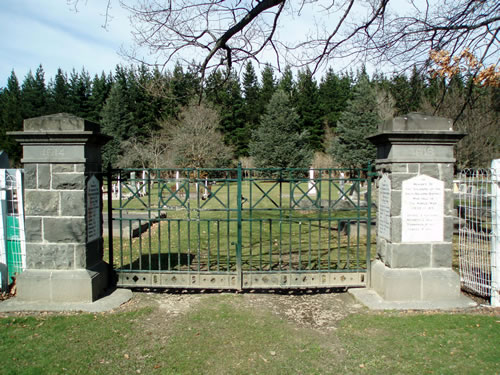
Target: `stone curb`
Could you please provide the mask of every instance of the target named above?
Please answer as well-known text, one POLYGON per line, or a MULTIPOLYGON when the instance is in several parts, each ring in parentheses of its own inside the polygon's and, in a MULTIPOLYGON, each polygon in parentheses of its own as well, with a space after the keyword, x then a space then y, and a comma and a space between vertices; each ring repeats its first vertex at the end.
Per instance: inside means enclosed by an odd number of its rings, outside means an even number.
POLYGON ((37 303, 26 301, 20 301, 15 298, 9 299, 0 303, 0 312, 35 312, 48 311, 52 312, 73 311, 89 312, 93 313, 110 311, 118 307, 132 298, 132 291, 128 289, 116 289, 104 297, 90 303, 37 303))
POLYGON ((416 301, 387 301, 383 299, 372 289, 360 288, 351 288, 348 291, 355 299, 367 307, 372 310, 452 310, 473 308, 477 306, 477 303, 462 295, 457 298, 448 300, 416 301))

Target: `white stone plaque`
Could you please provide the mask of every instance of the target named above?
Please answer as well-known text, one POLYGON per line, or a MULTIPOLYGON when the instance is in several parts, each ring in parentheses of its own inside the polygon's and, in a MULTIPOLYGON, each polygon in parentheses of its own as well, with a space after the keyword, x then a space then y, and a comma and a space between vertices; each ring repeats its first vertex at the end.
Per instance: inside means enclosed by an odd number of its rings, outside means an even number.
POLYGON ((91 242, 99 238, 101 234, 101 220, 100 213, 101 215, 100 200, 101 196, 100 185, 98 179, 93 175, 89 180, 87 184, 87 242, 91 242))
POLYGON ((390 240, 391 226, 391 220, 390 216, 391 210, 391 183, 389 177, 385 173, 379 181, 378 211, 378 236, 386 239, 390 240))
POLYGON ((402 242, 424 242, 443 241, 444 235, 444 182, 434 178, 425 175, 421 175, 404 181, 402 185, 402 242))

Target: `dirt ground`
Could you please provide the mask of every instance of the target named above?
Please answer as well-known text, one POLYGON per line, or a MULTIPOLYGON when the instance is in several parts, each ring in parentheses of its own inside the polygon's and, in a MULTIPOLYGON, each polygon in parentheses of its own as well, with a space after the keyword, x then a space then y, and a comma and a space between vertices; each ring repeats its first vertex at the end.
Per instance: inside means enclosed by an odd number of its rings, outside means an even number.
MULTIPOLYGON (((226 299, 242 308, 265 310, 297 326, 316 330, 320 332, 330 332, 337 329, 339 322, 351 314, 361 313, 376 314, 391 313, 382 311, 374 312, 369 310, 346 291, 330 289, 317 291, 286 292, 281 291, 234 293, 217 293, 221 295, 236 295, 240 298, 226 299)), ((134 292, 132 299, 113 312, 128 311, 148 306, 158 307, 149 317, 149 322, 143 322, 156 328, 160 322, 164 324, 169 320, 195 309, 198 303, 214 295, 213 291, 204 293, 183 291, 167 292, 147 291, 134 292)), ((449 311, 448 313, 464 313, 500 316, 500 308, 492 308, 485 305, 486 301, 475 298, 479 305, 475 308, 464 310, 449 311)), ((423 314, 442 313, 442 311, 404 311, 400 312, 391 312, 395 314, 423 314)))
MULTIPOLYGON (((146 307, 153 307, 153 312, 150 316, 151 324, 156 324, 160 321, 165 322, 190 311, 196 308, 199 302, 210 298, 215 295, 238 295, 239 298, 227 299, 241 308, 265 310, 300 327, 315 329, 319 331, 329 331, 336 330, 339 322, 351 314, 362 313, 381 314, 390 312, 371 312, 344 290, 329 289, 321 290, 275 291, 254 291, 242 293, 230 293, 218 291, 178 290, 154 290, 144 289, 134 291, 132 299, 119 307, 105 314, 111 314, 136 310, 146 307), (154 317, 158 315, 158 322, 154 317)), ((466 295, 477 303, 478 307, 465 310, 450 311, 446 313, 464 313, 500 316, 500 308, 493 308, 488 305, 486 300, 470 295, 466 295)), ((75 312, 37 312, 25 313, 0 313, 0 317, 12 316, 41 315, 66 315, 79 314, 75 312)), ((394 314, 427 314, 438 313, 443 311, 401 311, 394 314)))

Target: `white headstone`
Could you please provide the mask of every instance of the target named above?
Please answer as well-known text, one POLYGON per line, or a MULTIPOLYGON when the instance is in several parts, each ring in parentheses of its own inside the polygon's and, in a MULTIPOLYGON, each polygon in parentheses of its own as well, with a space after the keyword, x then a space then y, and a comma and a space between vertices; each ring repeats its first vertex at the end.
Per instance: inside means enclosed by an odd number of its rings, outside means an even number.
POLYGON ((314 170, 311 168, 309 171, 308 191, 308 195, 317 195, 316 184, 315 186, 314 175, 314 170))
POLYGON ((390 240, 391 228, 391 220, 390 216, 391 210, 391 182, 387 174, 384 174, 379 182, 378 212, 378 236, 386 239, 390 240))
POLYGON ((340 179, 339 184, 341 192, 340 190, 340 192, 342 195, 342 200, 345 200, 345 196, 343 195, 344 191, 345 181, 345 176, 344 172, 340 172, 340 179))
POLYGON ((89 180, 87 184, 87 242, 90 242, 100 238, 101 232, 101 224, 100 215, 101 211, 100 204, 100 185, 98 179, 93 175, 89 180))
POLYGON ((443 241, 444 235, 444 182, 426 175, 421 175, 404 181, 402 185, 402 242, 426 242, 443 241))

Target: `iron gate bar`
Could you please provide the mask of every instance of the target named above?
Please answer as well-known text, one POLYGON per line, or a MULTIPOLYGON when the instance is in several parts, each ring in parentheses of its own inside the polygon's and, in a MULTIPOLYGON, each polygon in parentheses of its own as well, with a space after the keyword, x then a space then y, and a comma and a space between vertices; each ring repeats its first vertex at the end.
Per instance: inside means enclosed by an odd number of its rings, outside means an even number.
MULTIPOLYGON (((301 186, 309 181, 299 176, 305 170, 243 169, 239 165, 237 169, 219 169, 214 179, 214 170, 147 170, 147 183, 140 183, 141 190, 146 186, 148 207, 144 207, 144 200, 139 197, 139 189, 130 189, 132 195, 125 203, 120 194, 116 209, 109 200, 108 213, 118 212, 118 216, 109 221, 119 221, 120 236, 119 286, 154 286, 175 287, 254 288, 270 286, 293 287, 319 287, 366 284, 364 265, 369 266, 371 186, 368 178, 367 207, 361 208, 361 172, 344 179, 352 185, 343 191, 339 186, 335 170, 321 169, 312 187, 306 190, 301 186), (355 188, 359 193, 356 201, 346 197, 353 207, 343 215, 335 207, 339 201, 355 188), (173 190, 167 186, 177 180, 161 178, 176 171, 183 173, 183 187, 173 190), (208 177, 219 184, 205 200, 201 200, 204 181, 208 177), (367 256, 362 261, 360 227, 362 219, 367 222, 366 241, 367 256), (141 227, 147 222, 147 236, 139 235, 138 241, 132 238, 134 221, 141 227), (145 211, 148 217, 123 217, 125 210, 145 211), (129 222, 127 260, 125 256, 123 225, 129 222), (182 189, 187 190, 185 200, 180 202, 177 196, 182 189), (150 205, 155 189, 158 195, 157 207, 150 205), (289 199, 284 197, 282 184, 288 184, 289 199), (179 205, 174 207, 163 205, 175 198, 179 205), (153 226, 152 210, 157 212, 158 224, 153 226), (298 205, 307 199, 313 205, 309 208, 298 205), (191 184, 196 184, 195 197, 191 196, 191 184), (262 183, 273 183, 270 189, 261 188, 262 183), (316 189, 316 198, 312 200, 308 193, 316 189), (338 191, 339 198, 332 204, 334 191, 338 191), (152 251, 152 245, 158 245, 155 257, 152 251), (273 180, 268 176, 271 172, 279 176, 273 180), (248 194, 249 207, 243 206, 248 194), (341 232, 341 226, 346 226, 346 235, 341 232), (243 181, 249 190, 243 193, 243 181), (335 236, 337 251, 332 247, 335 236), (273 199, 278 192, 278 203, 273 199), (156 229, 154 242, 151 235, 156 229), (327 204, 323 203, 327 191, 327 204), (171 196, 162 196, 168 191, 171 196), (302 194, 296 197, 295 191, 302 194), (247 178, 242 177, 245 170, 247 178)), ((127 182, 124 174, 131 170, 119 170, 119 180, 127 182)), ((109 246, 110 260, 113 255, 112 234, 109 246)), ((108 172, 108 186, 112 185, 111 176, 108 172)))

